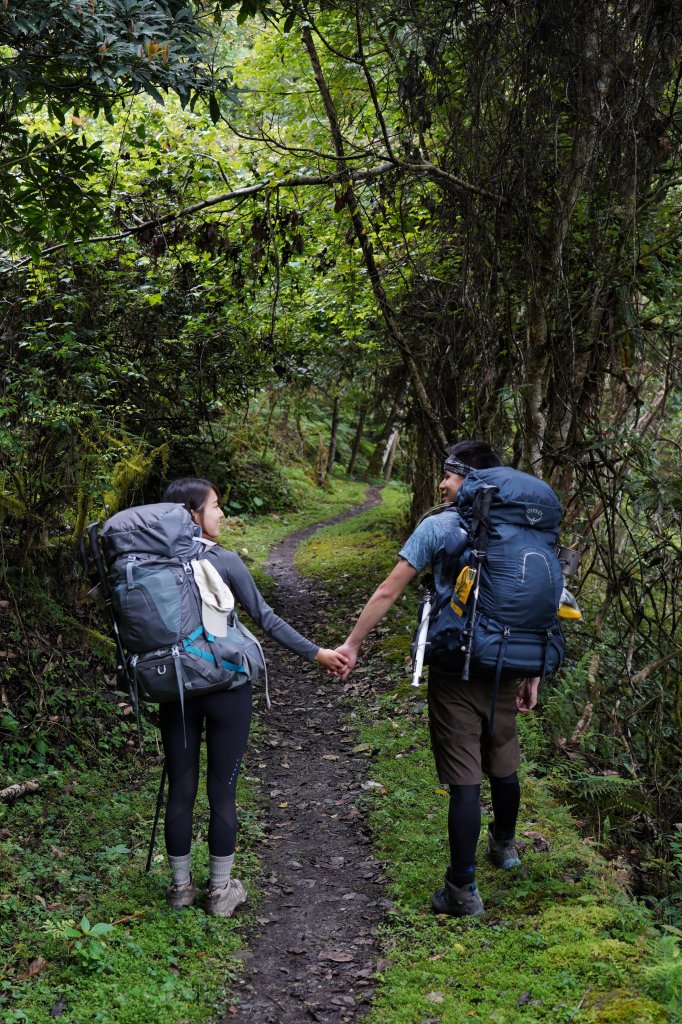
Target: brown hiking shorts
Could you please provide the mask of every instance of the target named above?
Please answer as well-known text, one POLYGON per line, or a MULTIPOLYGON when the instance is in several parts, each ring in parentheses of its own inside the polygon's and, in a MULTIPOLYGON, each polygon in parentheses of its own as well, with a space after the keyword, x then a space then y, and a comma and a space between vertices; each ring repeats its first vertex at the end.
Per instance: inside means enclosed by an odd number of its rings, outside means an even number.
POLYGON ((516 727, 516 709, 515 700, 518 680, 511 680, 500 684, 496 700, 492 736, 488 731, 493 691, 492 680, 471 679, 466 684, 457 676, 429 667, 428 701, 431 742, 439 780, 444 785, 473 785, 481 783, 483 773, 504 778, 516 771, 520 763, 520 751, 516 727))

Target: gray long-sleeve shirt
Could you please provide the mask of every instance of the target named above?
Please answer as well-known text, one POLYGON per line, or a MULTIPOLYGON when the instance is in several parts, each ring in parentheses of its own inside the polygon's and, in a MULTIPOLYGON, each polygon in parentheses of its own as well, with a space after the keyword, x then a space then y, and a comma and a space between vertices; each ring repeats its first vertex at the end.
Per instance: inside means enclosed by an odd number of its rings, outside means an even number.
POLYGON ((213 544, 206 553, 206 557, 210 560, 232 591, 237 601, 255 623, 270 637, 295 654, 312 662, 320 647, 303 636, 275 613, 261 595, 251 574, 237 553, 213 544))

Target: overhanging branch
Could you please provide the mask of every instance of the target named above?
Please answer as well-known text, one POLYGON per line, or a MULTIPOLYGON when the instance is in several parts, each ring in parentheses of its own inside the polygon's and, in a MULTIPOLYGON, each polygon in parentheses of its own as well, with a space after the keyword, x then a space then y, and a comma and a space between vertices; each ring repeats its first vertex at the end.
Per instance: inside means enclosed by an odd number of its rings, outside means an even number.
MULTIPOLYGON (((81 245, 98 242, 117 241, 193 215, 204 210, 232 201, 251 197, 268 190, 309 186, 328 186, 347 181, 349 177, 356 181, 369 181, 395 169, 394 162, 386 161, 372 167, 353 171, 335 172, 323 175, 295 175, 273 181, 266 181, 242 188, 218 194, 168 214, 147 220, 118 232, 63 242, 41 249, 41 256, 44 257, 74 245, 81 245)), ((10 265, 8 269, 17 270, 31 263, 32 257, 27 257, 10 265)))

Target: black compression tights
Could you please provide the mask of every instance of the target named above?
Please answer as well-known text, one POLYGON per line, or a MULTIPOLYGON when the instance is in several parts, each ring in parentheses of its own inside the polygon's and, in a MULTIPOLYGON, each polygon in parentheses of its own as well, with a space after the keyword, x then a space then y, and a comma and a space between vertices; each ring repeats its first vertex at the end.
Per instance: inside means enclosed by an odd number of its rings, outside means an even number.
POLYGON ((506 777, 496 777, 491 775, 489 778, 494 818, 494 838, 499 841, 509 840, 514 837, 516 824, 520 802, 520 786, 517 773, 516 772, 506 777))
POLYGON ((207 770, 207 790, 210 808, 208 839, 209 852, 214 856, 229 856, 235 852, 237 821, 235 796, 238 772, 248 737, 251 715, 251 691, 248 685, 231 691, 225 691, 194 697, 186 701, 184 712, 187 743, 185 748, 179 701, 160 706, 160 725, 169 781, 169 793, 165 818, 165 836, 167 852, 171 856, 184 856, 190 852, 192 835, 192 814, 198 787, 202 730, 206 721, 207 770))
POLYGON ((480 785, 451 785, 448 818, 448 830, 450 850, 452 879, 455 885, 461 886, 474 881, 476 850, 481 824, 480 785))
MULTIPOLYGON (((454 884, 460 886, 474 881, 476 852, 481 826, 480 785, 451 785, 448 818, 448 830, 451 860, 451 871, 454 884)), ((494 833, 497 840, 511 839, 514 835, 520 800, 520 789, 517 773, 504 778, 489 776, 494 818, 494 833)))

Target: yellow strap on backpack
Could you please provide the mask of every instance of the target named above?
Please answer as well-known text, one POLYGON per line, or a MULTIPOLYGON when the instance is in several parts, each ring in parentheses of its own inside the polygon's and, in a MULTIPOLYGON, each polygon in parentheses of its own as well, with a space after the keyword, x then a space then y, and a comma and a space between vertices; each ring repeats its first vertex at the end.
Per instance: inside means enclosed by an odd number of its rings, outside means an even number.
POLYGON ((457 615, 462 616, 464 612, 466 604, 476 579, 476 569, 470 566, 465 566, 460 572, 455 583, 453 594, 451 600, 451 607, 457 615))

